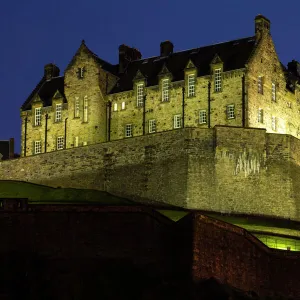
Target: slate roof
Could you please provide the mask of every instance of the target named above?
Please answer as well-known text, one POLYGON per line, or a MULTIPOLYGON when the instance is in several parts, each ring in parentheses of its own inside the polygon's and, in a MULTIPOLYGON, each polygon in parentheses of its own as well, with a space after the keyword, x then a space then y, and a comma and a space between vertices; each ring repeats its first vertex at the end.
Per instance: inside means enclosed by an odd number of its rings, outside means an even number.
POLYGON ((64 95, 64 77, 60 76, 62 77, 55 77, 50 80, 46 80, 44 76, 24 103, 21 108, 23 110, 27 110, 31 109, 31 101, 33 98, 37 93, 43 102, 43 106, 51 106, 52 100, 52 98, 56 92, 58 90, 63 97, 64 99, 65 104, 67 102, 66 98, 64 95))
POLYGON ((159 80, 158 75, 165 64, 168 69, 171 73, 173 77, 173 81, 184 80, 184 70, 190 59, 198 69, 198 76, 210 75, 210 64, 216 55, 218 55, 224 64, 224 71, 226 71, 243 68, 248 60, 255 47, 255 36, 241 39, 207 46, 174 53, 166 57, 160 57, 160 56, 143 59, 131 62, 124 73, 120 78, 116 86, 112 89, 111 93, 116 93, 133 89, 133 80, 138 70, 146 77, 147 86, 157 85, 159 80))

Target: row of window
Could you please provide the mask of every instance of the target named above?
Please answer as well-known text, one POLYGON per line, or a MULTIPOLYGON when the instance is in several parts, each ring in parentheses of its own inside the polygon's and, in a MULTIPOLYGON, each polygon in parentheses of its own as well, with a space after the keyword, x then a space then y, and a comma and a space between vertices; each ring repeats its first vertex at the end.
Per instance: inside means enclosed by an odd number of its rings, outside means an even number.
MULTIPOLYGON (((64 137, 62 136, 58 137, 57 136, 56 148, 57 150, 61 150, 64 149, 64 137)), ((41 153, 42 146, 42 142, 39 140, 40 141, 35 141, 34 144, 34 154, 37 154, 41 153)))
MULTIPOLYGON (((195 87, 196 75, 194 74, 189 74, 187 78, 187 86, 188 84, 187 92, 187 96, 190 97, 194 97, 195 95, 195 87)), ((214 91, 216 92, 220 92, 222 88, 222 78, 221 69, 215 69, 214 74, 214 91)), ((136 95, 137 107, 142 107, 144 104, 144 85, 145 84, 141 83, 137 85, 136 95)), ((161 84, 162 88, 162 102, 168 102, 169 100, 169 87, 170 87, 169 83, 170 79, 167 78, 162 80, 161 84)))
MULTIPOLYGON (((264 77, 260 76, 258 78, 258 93, 263 94, 264 91, 263 86, 263 78, 264 77)), ((276 102, 276 96, 277 88, 276 90, 276 85, 273 81, 271 91, 271 97, 272 101, 276 102)))

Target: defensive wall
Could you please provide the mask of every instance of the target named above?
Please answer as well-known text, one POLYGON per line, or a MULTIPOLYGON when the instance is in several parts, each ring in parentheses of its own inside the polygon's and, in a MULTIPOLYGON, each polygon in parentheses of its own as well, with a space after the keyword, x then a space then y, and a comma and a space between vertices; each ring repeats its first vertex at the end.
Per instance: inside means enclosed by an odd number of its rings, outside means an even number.
POLYGON ((154 201, 176 205, 182 207, 216 212, 261 215, 300 220, 300 168, 300 141, 292 136, 280 134, 269 134, 263 129, 217 126, 211 129, 188 128, 81 147, 0 162, 0 180, 20 180, 57 187, 67 187, 103 190, 115 195, 141 202, 150 202, 154 201))

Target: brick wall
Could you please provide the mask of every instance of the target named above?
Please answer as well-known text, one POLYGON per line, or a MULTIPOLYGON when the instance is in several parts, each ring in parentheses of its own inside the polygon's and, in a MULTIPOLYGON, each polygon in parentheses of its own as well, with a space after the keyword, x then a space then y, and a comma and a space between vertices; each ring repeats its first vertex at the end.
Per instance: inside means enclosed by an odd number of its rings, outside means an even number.
POLYGON ((296 299, 300 298, 300 289, 298 283, 300 263, 300 258, 299 253, 287 252, 272 250, 267 247, 243 229, 234 226, 230 224, 211 219, 199 214, 194 214, 193 269, 193 277, 195 281, 214 276, 223 282, 234 286, 245 291, 253 291, 261 296, 270 295, 268 296, 282 295, 286 297, 290 296, 296 299))

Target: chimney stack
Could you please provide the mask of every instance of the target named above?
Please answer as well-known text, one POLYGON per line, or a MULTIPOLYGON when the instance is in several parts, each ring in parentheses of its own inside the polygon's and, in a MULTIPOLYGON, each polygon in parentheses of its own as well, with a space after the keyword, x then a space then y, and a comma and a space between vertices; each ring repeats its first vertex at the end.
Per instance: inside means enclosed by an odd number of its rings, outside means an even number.
POLYGON ((172 42, 168 41, 163 41, 165 42, 161 42, 160 47, 160 56, 167 56, 173 53, 174 46, 172 42))
POLYGON ((49 80, 55 77, 58 77, 60 73, 60 70, 55 64, 51 63, 46 65, 45 64, 44 71, 44 75, 47 81, 48 80, 49 80))
POLYGON ((256 40, 258 41, 264 33, 265 34, 269 34, 270 32, 270 20, 263 16, 263 15, 260 14, 255 17, 255 32, 256 40))
POLYGON ((119 46, 119 73, 124 73, 125 70, 130 62, 141 59, 142 57, 141 53, 138 49, 132 48, 126 45, 123 44, 119 46))

